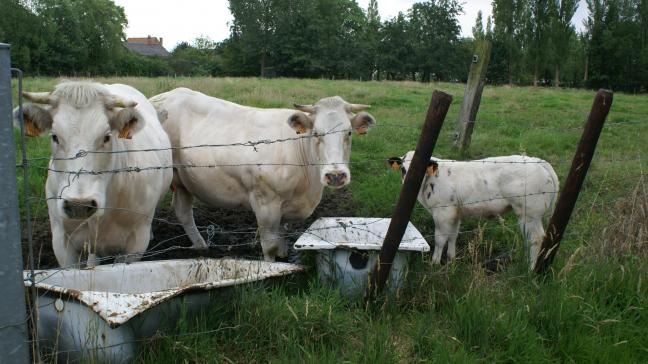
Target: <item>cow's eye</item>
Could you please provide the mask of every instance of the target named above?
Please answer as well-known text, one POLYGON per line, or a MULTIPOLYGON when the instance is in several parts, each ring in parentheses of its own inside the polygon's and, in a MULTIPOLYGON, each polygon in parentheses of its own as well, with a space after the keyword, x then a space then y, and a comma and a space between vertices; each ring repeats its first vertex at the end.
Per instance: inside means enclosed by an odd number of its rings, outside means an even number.
POLYGON ((105 144, 109 142, 110 142, 111 138, 111 135, 109 134, 107 135, 105 135, 103 141, 104 145, 105 144))
POLYGON ((58 144, 59 142, 57 135, 53 134, 51 136, 52 142, 58 144))
POLYGON ((351 135, 352 137, 352 133, 350 130, 348 133, 349 138, 351 135))

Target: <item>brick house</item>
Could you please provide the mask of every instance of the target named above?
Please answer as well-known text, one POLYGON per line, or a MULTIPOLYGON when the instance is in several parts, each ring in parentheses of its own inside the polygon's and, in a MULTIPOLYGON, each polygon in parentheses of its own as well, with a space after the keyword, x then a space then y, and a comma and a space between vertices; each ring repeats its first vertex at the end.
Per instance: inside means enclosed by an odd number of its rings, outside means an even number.
POLYGON ((165 58, 170 56, 170 53, 164 48, 163 43, 163 38, 152 37, 149 35, 148 37, 134 38, 128 38, 124 44, 127 49, 132 52, 140 55, 147 56, 152 56, 165 58))

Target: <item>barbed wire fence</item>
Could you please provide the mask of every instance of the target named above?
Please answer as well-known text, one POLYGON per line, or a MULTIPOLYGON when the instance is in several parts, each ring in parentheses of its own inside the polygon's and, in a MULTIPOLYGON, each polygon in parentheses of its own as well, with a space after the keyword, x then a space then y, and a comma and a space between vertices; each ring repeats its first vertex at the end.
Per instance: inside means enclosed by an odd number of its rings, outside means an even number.
MULTIPOLYGON (((320 167, 326 164, 316 162, 294 163, 217 163, 201 165, 185 164, 172 164, 143 167, 135 165, 114 169, 89 169, 69 170, 37 165, 41 162, 58 161, 63 162, 80 160, 99 154, 124 154, 153 153, 163 151, 243 147, 255 149, 275 144, 296 142, 331 134, 347 133, 354 130, 347 129, 332 131, 318 135, 308 135, 272 140, 254 140, 224 144, 205 144, 179 147, 107 151, 79 150, 68 156, 55 157, 45 156, 28 157, 24 129, 21 134, 21 149, 22 163, 14 166, 23 169, 23 204, 26 216, 23 220, 26 224, 28 251, 28 271, 24 276, 24 283, 31 288, 31 299, 28 314, 13 317, 26 317, 13 324, 0 326, 0 331, 16 326, 23 326, 31 321, 32 330, 37 326, 34 319, 36 311, 45 306, 38 306, 39 298, 47 294, 47 291, 38 292, 36 288, 39 284, 58 274, 70 269, 84 267, 89 261, 80 260, 74 264, 63 267, 48 267, 48 274, 37 276, 38 270, 42 267, 37 267, 34 255, 33 224, 30 208, 31 204, 45 203, 54 200, 62 200, 63 191, 71 186, 78 178, 88 175, 106 175, 144 173, 161 170, 176 169, 255 168, 275 168, 280 167, 297 168, 320 167), (42 173, 60 174, 68 176, 68 184, 61 186, 58 195, 30 196, 29 175, 28 171, 36 169, 42 173)), ((251 250, 259 250, 260 240, 256 234, 259 230, 254 226, 231 229, 224 228, 215 221, 198 227, 211 249, 220 249, 228 253, 233 249, 246 248, 247 252, 238 258, 259 259, 259 254, 250 254, 251 250), (233 244, 222 244, 217 241, 217 235, 243 235, 247 241, 233 244)), ((192 251, 191 247, 181 243, 187 243, 187 234, 181 233, 158 241, 153 240, 144 253, 107 255, 93 260, 94 263, 105 263, 126 258, 154 259, 163 255, 183 251, 192 251)), ((496 196, 459 201, 449 204, 439 204, 427 210, 421 206, 415 208, 420 212, 451 207, 459 208, 493 201, 532 197, 542 195, 556 195, 559 191, 539 191, 520 195, 496 196)), ((530 158, 519 161, 475 160, 471 161, 437 160, 440 164, 527 165, 546 163, 530 158)), ((360 160, 340 161, 340 164, 348 164, 352 166, 365 165, 376 170, 387 170, 387 155, 380 157, 364 158, 360 160)), ((312 234, 325 241, 324 235, 319 233, 325 228, 310 230, 301 228, 283 232, 278 236, 283 239, 294 240, 304 234, 312 234)), ((640 165, 647 156, 638 155, 619 158, 598 159, 595 164, 620 164, 638 162, 640 165)), ((157 223, 177 227, 183 227, 181 223, 172 219, 155 216, 147 216, 141 212, 130 210, 124 212, 142 215, 157 223)), ((630 180, 643 180, 647 175, 641 168, 640 171, 612 179, 606 179, 607 182, 626 182, 630 180)), ((485 231, 500 230, 501 226, 479 227, 459 231, 457 235, 468 236, 485 231)), ((31 338, 23 342, 33 347, 32 354, 37 359, 39 338, 34 330, 31 338)), ((639 121, 626 121, 606 125, 606 128, 630 127, 645 124, 639 121)), ((89 349, 106 349, 145 341, 149 339, 138 339, 105 346, 96 346, 89 349)), ((584 128, 540 128, 533 126, 533 129, 558 132, 581 131, 584 128)), ((212 334, 227 328, 166 336, 172 338, 187 335, 203 335, 212 334)), ((420 126, 384 124, 375 127, 380 128, 399 128, 420 130, 420 126)), ((621 201, 624 197, 608 201, 603 201, 583 207, 588 208, 609 206, 617 201, 621 201)), ((569 160, 547 161, 552 165, 566 165, 573 162, 569 160)), ((353 226, 374 234, 369 224, 353 226)), ((423 237, 429 241, 434 240, 435 234, 428 234, 423 237)), ((423 272, 427 275, 444 274, 440 272, 423 272)), ((120 208, 100 207, 98 209, 115 210, 120 208)), ((395 156, 405 151, 392 151, 395 156)), ((22 101, 19 95, 19 107, 22 108, 22 101)), ((19 77, 19 89, 23 86, 19 77)))

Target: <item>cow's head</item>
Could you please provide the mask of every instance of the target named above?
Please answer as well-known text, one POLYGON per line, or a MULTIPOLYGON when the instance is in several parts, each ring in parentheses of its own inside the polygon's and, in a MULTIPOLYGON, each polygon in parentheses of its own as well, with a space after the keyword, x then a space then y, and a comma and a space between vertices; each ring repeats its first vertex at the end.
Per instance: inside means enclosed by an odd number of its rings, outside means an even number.
POLYGON ((362 111, 371 107, 367 105, 350 104, 338 96, 323 99, 313 105, 294 105, 298 111, 289 118, 288 123, 297 133, 308 137, 314 147, 315 160, 309 162, 317 164, 320 168, 321 183, 325 186, 336 188, 340 188, 351 182, 351 176, 348 164, 351 150, 352 136, 354 130, 359 134, 366 134, 376 123, 375 119, 369 114, 362 111))
MULTIPOLYGON (((402 176, 402 181, 405 178, 414 155, 414 151, 409 151, 405 156, 401 157, 392 157, 388 159, 388 163, 393 170, 400 171, 402 176)), ((428 163, 426 173, 429 176, 436 176, 438 171, 439 165, 436 158, 432 157, 428 163)))
MULTIPOLYGON (((104 85, 88 82, 63 82, 58 85, 53 92, 24 93, 24 97, 33 103, 25 105, 23 112, 26 136, 34 137, 49 133, 51 139, 52 157, 47 185, 56 190, 56 196, 47 196, 55 199, 58 212, 62 217, 77 220, 84 220, 92 216, 99 216, 103 213, 106 202, 107 188, 112 177, 112 173, 90 174, 86 172, 111 171, 114 167, 116 154, 111 154, 116 145, 121 145, 121 149, 127 149, 123 141, 130 139, 144 126, 144 120, 135 108, 137 103, 111 94, 104 85), (60 172, 80 172, 74 174, 60 172)), ((19 109, 14 110, 14 122, 19 123, 19 109)))

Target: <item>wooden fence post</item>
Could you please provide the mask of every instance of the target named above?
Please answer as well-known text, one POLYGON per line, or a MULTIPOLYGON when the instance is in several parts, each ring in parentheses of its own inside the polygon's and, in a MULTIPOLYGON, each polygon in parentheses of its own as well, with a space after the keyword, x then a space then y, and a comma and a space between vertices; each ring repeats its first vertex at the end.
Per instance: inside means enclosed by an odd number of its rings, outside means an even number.
POLYGON ((573 160, 570 171, 553 214, 547 227, 545 236, 534 269, 536 273, 545 273, 552 263, 556 254, 570 218, 593 157, 603 126, 613 102, 613 92, 606 90, 599 90, 595 98, 589 117, 582 134, 581 140, 573 160))
POLYGON ((379 258, 372 272, 365 297, 368 300, 374 299, 376 293, 380 293, 384 287, 390 272, 393 261, 408 224, 429 162, 448 110, 452 101, 452 96, 436 90, 433 94, 424 125, 410 167, 404 180, 399 199, 396 206, 384 241, 380 253, 379 258))
POLYGON ((470 145, 471 138, 480 104, 483 91, 485 85, 486 75, 490 59, 492 46, 489 40, 485 39, 479 39, 475 41, 475 53, 472 61, 461 108, 454 135, 454 146, 459 149, 464 154, 470 145))

